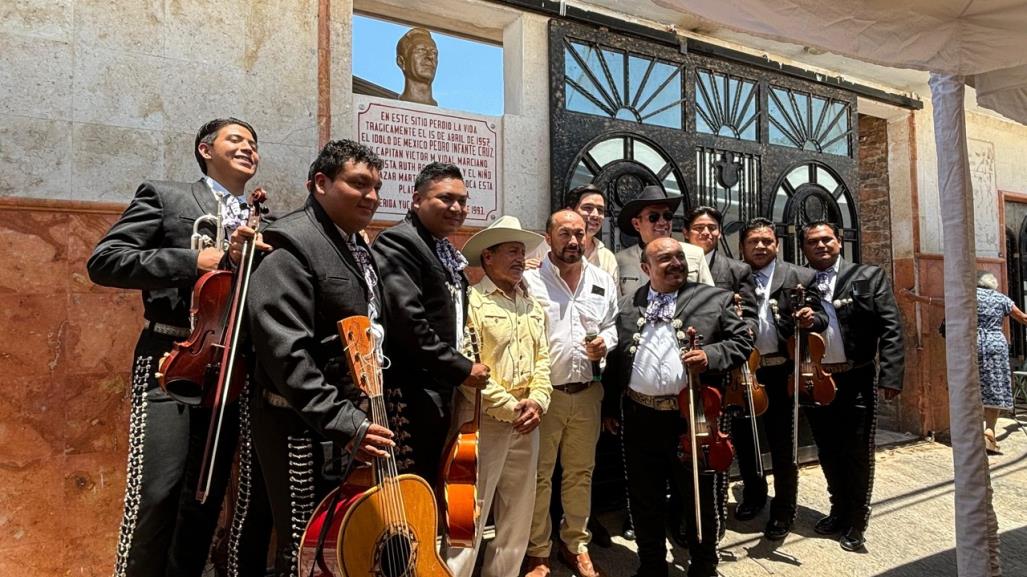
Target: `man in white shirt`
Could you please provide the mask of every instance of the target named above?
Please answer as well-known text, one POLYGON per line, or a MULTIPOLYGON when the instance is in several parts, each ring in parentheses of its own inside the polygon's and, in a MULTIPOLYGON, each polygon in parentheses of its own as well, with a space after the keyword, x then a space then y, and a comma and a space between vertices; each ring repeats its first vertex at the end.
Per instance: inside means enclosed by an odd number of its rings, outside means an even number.
POLYGON ((618 320, 618 348, 610 355, 611 371, 625 386, 623 405, 623 430, 629 491, 641 566, 637 575, 644 577, 665 577, 667 573, 665 529, 667 515, 666 488, 668 481, 676 485, 685 503, 690 563, 688 577, 711 577, 716 575, 718 527, 713 475, 701 471, 698 504, 691 479, 692 463, 679 460, 679 439, 689 425, 679 416, 678 395, 685 386, 686 367, 700 373, 703 384, 718 384, 725 373, 745 361, 753 343, 744 322, 733 312, 731 292, 687 281, 688 269, 680 242, 666 237, 648 243, 639 262, 650 281, 620 301, 618 320), (692 326, 705 340, 702 349, 684 351, 685 330, 692 326), (700 542, 694 512, 699 505, 703 538, 700 542))
POLYGON ((603 389, 600 379, 600 367, 608 348, 616 345, 617 294, 612 276, 583 259, 586 235, 584 220, 576 211, 564 209, 551 215, 547 223, 546 236, 551 249, 539 268, 524 273, 530 292, 544 307, 547 313, 550 354, 550 372, 553 388, 549 409, 541 423, 535 506, 526 561, 529 577, 544 577, 550 573, 549 563, 552 526, 549 508, 553 474, 558 454, 562 468, 561 495, 564 515, 560 530, 559 558, 581 577, 598 577, 588 552, 590 533, 586 527, 589 519, 592 471, 595 463, 595 448, 600 432, 603 389))

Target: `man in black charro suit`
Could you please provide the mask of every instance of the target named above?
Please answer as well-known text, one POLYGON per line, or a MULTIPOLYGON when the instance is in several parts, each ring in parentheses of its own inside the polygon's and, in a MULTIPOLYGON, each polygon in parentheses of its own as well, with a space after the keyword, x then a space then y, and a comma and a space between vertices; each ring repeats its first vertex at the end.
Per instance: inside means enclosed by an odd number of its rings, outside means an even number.
POLYGON ((262 259, 252 276, 246 316, 255 351, 254 436, 271 503, 277 537, 275 574, 281 577, 296 575, 296 555, 305 526, 318 502, 337 484, 353 455, 362 460, 387 455, 383 449, 393 444, 389 429, 371 422, 360 404, 362 395, 349 374, 336 322, 353 315, 368 315, 380 342, 384 337, 385 312, 379 273, 360 234, 377 210, 382 160, 367 147, 348 140, 328 142, 311 165, 307 186, 310 193, 303 207, 277 220, 263 232, 275 249, 262 259))
MULTIPOLYGON (((761 356, 761 363, 754 376, 763 386, 768 399, 768 408, 761 418, 768 442, 761 450, 770 452, 774 478, 774 494, 764 535, 771 540, 783 540, 790 531, 795 516, 798 485, 798 469, 794 462, 793 421, 793 399, 787 392, 794 365, 789 359, 787 340, 794 332, 795 323, 789 292, 798 285, 809 288, 815 276, 813 271, 777 259, 778 243, 773 222, 763 218, 755 218, 740 232, 740 249, 745 262, 752 267, 759 323, 754 333, 755 345, 761 356)), ((743 482, 743 497, 735 510, 735 518, 743 521, 755 518, 766 504, 768 488, 766 479, 759 476, 751 427, 755 422, 746 418, 735 418, 731 424, 739 469, 743 482)), ((827 319, 819 299, 808 300, 811 306, 799 311, 798 318, 801 327, 820 333, 827 327, 827 319)))
MULTIPOLYGON (((668 514, 665 489, 668 482, 675 484, 685 504, 688 547, 690 556, 689 577, 711 577, 716 575, 719 516, 717 512, 713 475, 700 473, 699 501, 701 510, 702 542, 698 541, 690 458, 683 463, 679 456, 679 435, 688 430, 678 408, 678 394, 685 386, 685 365, 694 367, 705 384, 718 385, 724 373, 743 363, 753 344, 744 322, 734 313, 731 292, 687 281, 688 267, 682 244, 671 238, 659 238, 644 246, 641 266, 650 281, 620 300, 617 349, 608 357, 609 371, 623 384, 623 431, 628 484, 640 561, 638 577, 667 577, 669 568, 666 561, 665 526, 668 514), (703 351, 682 351, 685 330, 693 326, 704 339, 703 351)), ((604 400, 604 416, 614 416, 621 395, 609 395, 604 400)))
POLYGON ((827 483, 831 501, 831 512, 816 524, 815 530, 822 534, 843 533, 839 543, 844 550, 855 551, 863 548, 870 511, 873 483, 876 419, 879 389, 887 400, 901 392, 905 360, 900 315, 889 280, 882 269, 875 266, 851 263, 841 257, 841 238, 837 225, 817 220, 803 227, 800 240, 810 267, 816 271, 815 287, 820 293, 830 322, 823 334, 826 344, 823 366, 831 372, 838 390, 835 400, 828 406, 808 409, 806 413, 818 450, 818 455, 827 483))
MULTIPOLYGON (((193 285, 202 274, 220 267, 227 248, 234 261, 238 259, 242 238, 254 233, 244 225, 248 211, 241 199, 246 185, 256 172, 259 162, 256 133, 248 123, 232 118, 211 120, 197 132, 194 152, 204 177, 193 183, 150 181, 142 183, 124 213, 97 245, 86 266, 91 280, 99 285, 141 290, 146 324, 137 342, 132 380, 129 449, 125 504, 114 571, 114 576, 200 576, 204 567, 228 480, 229 467, 220 467, 205 505, 194 498, 211 410, 180 404, 158 387, 155 376, 161 356, 190 336, 189 309, 193 285), (231 243, 195 250, 190 247, 194 221, 205 214, 222 216, 225 237, 231 235, 231 243)), ((268 534, 260 528, 244 540, 242 555, 228 561, 246 574, 262 574, 268 534)), ((229 463, 238 435, 237 407, 233 406, 217 460, 229 463)), ((202 228, 204 234, 217 238, 215 226, 202 228)), ((250 509, 261 510, 261 502, 254 500, 250 509)), ((260 489, 253 498, 264 499, 260 489)), ((248 463, 248 453, 240 457, 248 463)))
POLYGON ((467 192, 460 169, 456 165, 434 162, 423 168, 416 180, 410 211, 404 220, 379 234, 372 248, 382 275, 389 312, 389 357, 395 361, 386 375, 396 422, 407 423, 396 430, 403 459, 400 468, 411 470, 435 485, 446 434, 450 427, 451 398, 455 388, 462 384, 481 387, 486 384, 489 372, 485 365, 474 363, 460 353, 468 304, 465 257, 447 240, 447 235, 457 232, 467 216, 467 192))

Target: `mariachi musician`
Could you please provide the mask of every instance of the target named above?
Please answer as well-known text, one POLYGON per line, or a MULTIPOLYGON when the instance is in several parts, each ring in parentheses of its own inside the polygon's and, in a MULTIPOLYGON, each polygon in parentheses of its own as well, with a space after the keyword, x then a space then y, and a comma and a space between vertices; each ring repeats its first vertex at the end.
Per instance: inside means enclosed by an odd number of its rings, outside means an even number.
MULTIPOLYGON (((804 308, 793 314, 789 291, 798 285, 811 286, 815 275, 811 270, 778 260, 778 242, 773 221, 759 217, 751 220, 740 233, 740 248, 743 258, 753 271, 758 311, 758 327, 754 334, 756 347, 760 355, 760 365, 755 374, 757 381, 763 385, 768 398, 767 410, 762 417, 770 452, 774 475, 774 496, 764 534, 770 540, 783 540, 790 531, 796 512, 798 472, 793 451, 793 421, 792 400, 788 394, 788 382, 792 375, 793 364, 788 358, 787 339, 792 336, 796 317, 801 328, 821 332, 827 327, 827 318, 818 299, 813 299, 811 307, 804 308)), ((766 479, 758 473, 750 419, 736 418, 731 426, 743 487, 743 497, 733 513, 736 519, 745 521, 755 518, 766 504, 768 489, 766 479)))
MULTIPOLYGON (((715 286, 732 292, 740 297, 741 315, 753 332, 757 327, 754 288, 749 265, 741 261, 731 258, 718 249, 722 235, 723 215, 718 209, 708 206, 700 206, 693 209, 686 215, 684 233, 687 242, 702 249, 715 286)), ((728 476, 725 472, 718 478, 718 506, 721 522, 721 535, 726 530, 726 521, 728 476)), ((746 425, 737 432, 732 425, 743 419, 726 415, 723 422, 737 447, 739 434, 748 434, 751 438, 751 429, 746 425)), ((743 417, 747 408, 741 407, 743 417)))
POLYGON ((901 390, 905 362, 900 315, 888 277, 880 267, 851 263, 841 257, 842 243, 838 227, 831 222, 815 221, 804 225, 800 239, 805 257, 816 274, 814 287, 820 294, 830 322, 823 334, 826 346, 822 367, 832 374, 838 390, 834 401, 827 406, 811 408, 806 411, 830 494, 831 511, 814 526, 817 533, 828 535, 841 533, 840 546, 847 551, 859 551, 864 547, 872 494, 878 389, 886 399, 893 399, 901 390))
POLYGON ((262 259, 252 277, 246 317, 255 352, 254 436, 271 503, 277 537, 275 576, 284 577, 296 575, 296 555, 305 526, 318 501, 340 482, 354 455, 359 461, 385 456, 393 435, 386 427, 371 423, 360 404, 361 394, 349 375, 335 322, 353 315, 369 316, 376 331, 383 334, 384 311, 378 272, 360 232, 369 223, 377 208, 382 160, 366 146, 344 139, 327 143, 310 167, 307 185, 310 193, 303 207, 277 220, 263 232, 275 249, 262 259))
POLYGON ((425 166, 417 176, 410 210, 404 220, 379 234, 371 248, 381 272, 389 314, 389 355, 404 359, 387 371, 388 394, 397 399, 389 416, 405 425, 396 427, 402 455, 401 470, 410 470, 435 485, 446 432, 450 427, 451 396, 460 384, 481 388, 487 383, 489 367, 474 363, 462 355, 459 349, 467 316, 468 282, 463 270, 468 262, 446 237, 460 229, 467 215, 468 194, 460 168, 452 164, 434 162, 425 166))
MULTIPOLYGON (((114 576, 178 575, 199 577, 204 569, 228 480, 228 467, 219 468, 208 499, 202 504, 194 498, 211 409, 181 405, 159 387, 155 375, 160 357, 171 350, 174 343, 190 337, 190 300, 194 283, 205 273, 227 265, 226 248, 233 264, 238 263, 242 241, 255 233, 244 225, 249 211, 241 199, 247 182, 255 175, 259 162, 256 131, 248 124, 233 117, 205 122, 196 135, 194 153, 204 177, 193 183, 145 181, 121 217, 99 242, 87 264, 90 279, 99 285, 142 290, 145 324, 136 346, 132 379, 128 466, 124 514, 121 522, 114 576), (224 230, 206 229, 215 239, 230 238, 229 242, 203 248, 193 246, 194 223, 206 215, 214 216, 224 230)), ((249 542, 252 548, 243 552, 242 559, 252 560, 252 567, 229 567, 230 572, 262 573, 267 535, 249 542)), ((231 457, 239 427, 226 428, 227 439, 219 445, 222 463, 231 457)), ((263 250, 270 248, 258 239, 257 246, 263 250)))
MULTIPOLYGON (((618 321, 618 347, 609 358, 611 369, 625 385, 623 405, 623 432, 629 491, 641 566, 637 575, 648 577, 665 577, 668 573, 665 540, 667 482, 673 483, 683 497, 686 512, 700 506, 703 538, 700 542, 695 515, 686 515, 690 577, 711 577, 716 575, 719 514, 717 514, 713 475, 701 474, 697 491, 691 480, 693 462, 679 457, 679 436, 693 424, 682 421, 677 397, 684 387, 686 367, 700 373, 705 384, 719 384, 723 374, 744 362, 753 345, 745 323, 734 312, 731 292, 687 281, 687 261, 681 244, 668 236, 650 241, 641 252, 641 268, 650 281, 620 301, 618 321), (681 334, 688 327, 693 327, 705 340, 703 349, 684 351, 681 334)), ((609 417, 615 414, 617 399, 604 401, 604 414, 609 417)))

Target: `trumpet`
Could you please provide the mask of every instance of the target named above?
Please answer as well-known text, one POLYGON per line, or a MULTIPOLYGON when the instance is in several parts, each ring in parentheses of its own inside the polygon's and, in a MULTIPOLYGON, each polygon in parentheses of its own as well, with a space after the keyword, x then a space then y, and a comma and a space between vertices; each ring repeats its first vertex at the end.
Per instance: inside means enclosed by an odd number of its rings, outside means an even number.
POLYGON ((215 247, 220 250, 224 250, 225 235, 221 215, 216 216, 208 214, 199 217, 194 221, 192 234, 190 240, 190 248, 193 250, 202 250, 206 248, 215 247), (213 222, 216 228, 216 239, 211 239, 210 236, 201 233, 199 229, 205 223, 213 222))

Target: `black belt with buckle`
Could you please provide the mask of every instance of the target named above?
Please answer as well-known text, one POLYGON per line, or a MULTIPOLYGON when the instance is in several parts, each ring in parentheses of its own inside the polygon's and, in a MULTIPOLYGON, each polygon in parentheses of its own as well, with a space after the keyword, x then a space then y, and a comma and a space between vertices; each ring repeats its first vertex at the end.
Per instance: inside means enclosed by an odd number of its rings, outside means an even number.
POLYGON ((145 329, 157 334, 177 338, 186 338, 190 336, 192 331, 186 327, 180 327, 164 323, 150 321, 146 321, 145 329))
POLYGON ((586 390, 591 384, 591 382, 576 382, 574 383, 567 383, 559 385, 553 385, 553 389, 571 395, 586 390))

